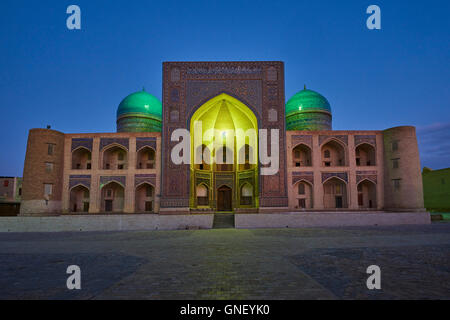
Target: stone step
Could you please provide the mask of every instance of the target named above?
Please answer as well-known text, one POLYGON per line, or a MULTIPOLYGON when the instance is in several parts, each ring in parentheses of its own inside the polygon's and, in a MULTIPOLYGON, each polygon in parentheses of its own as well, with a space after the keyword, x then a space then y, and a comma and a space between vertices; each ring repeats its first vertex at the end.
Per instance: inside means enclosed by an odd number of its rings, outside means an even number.
POLYGON ((214 229, 235 228, 235 223, 234 214, 229 214, 219 213, 214 215, 214 219, 213 226, 214 229))

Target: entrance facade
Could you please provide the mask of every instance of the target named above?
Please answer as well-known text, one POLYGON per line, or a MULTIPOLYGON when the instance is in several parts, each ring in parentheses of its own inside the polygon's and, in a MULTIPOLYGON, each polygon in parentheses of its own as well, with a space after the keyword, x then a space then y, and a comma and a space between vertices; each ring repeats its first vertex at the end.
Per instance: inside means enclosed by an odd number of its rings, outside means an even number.
POLYGON ((255 212, 288 207, 286 161, 285 101, 284 92, 284 64, 279 61, 252 61, 250 62, 167 62, 163 64, 163 99, 162 168, 160 202, 160 212, 167 212, 218 211, 218 190, 223 184, 232 189, 231 207, 233 211, 255 212), (189 163, 175 164, 171 159, 171 152, 178 142, 171 139, 178 129, 187 129, 193 136, 195 120, 202 120, 204 134, 209 129, 217 129, 220 133, 214 146, 208 134, 195 141, 191 141, 191 158, 196 153, 204 154, 199 163, 189 163), (258 166, 269 168, 269 164, 259 163, 259 129, 268 130, 267 141, 271 141, 274 130, 278 130, 279 136, 278 143, 268 150, 268 155, 276 150, 279 157, 278 171, 272 175, 260 175, 258 166), (234 146, 220 144, 222 139, 229 143, 233 139, 226 131, 240 129, 245 131, 251 128, 256 130, 256 139, 247 141, 241 138, 245 134, 237 134, 234 139, 234 146), (211 163, 204 159, 215 159, 211 163))

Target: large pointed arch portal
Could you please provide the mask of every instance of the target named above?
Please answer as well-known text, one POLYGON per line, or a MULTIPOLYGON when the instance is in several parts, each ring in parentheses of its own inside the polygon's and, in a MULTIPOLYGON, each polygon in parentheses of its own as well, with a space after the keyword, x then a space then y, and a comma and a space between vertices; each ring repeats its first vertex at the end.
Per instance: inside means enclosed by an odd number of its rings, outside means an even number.
POLYGON ((258 171, 258 122, 254 113, 242 102, 228 94, 222 93, 208 101, 195 111, 190 121, 191 140, 190 189, 190 208, 207 208, 217 211, 233 211, 238 208, 257 208, 259 204, 258 171), (196 194, 202 184, 212 186, 207 204, 203 201, 198 202, 200 195, 196 194), (244 183, 251 187, 251 199, 242 202, 240 188, 244 183))

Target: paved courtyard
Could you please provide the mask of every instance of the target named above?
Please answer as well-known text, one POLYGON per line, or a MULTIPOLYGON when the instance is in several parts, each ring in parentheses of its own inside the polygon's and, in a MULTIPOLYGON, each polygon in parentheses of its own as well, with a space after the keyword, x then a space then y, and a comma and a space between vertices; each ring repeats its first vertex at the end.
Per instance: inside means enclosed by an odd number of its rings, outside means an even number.
POLYGON ((442 222, 425 226, 334 228, 237 230, 231 229, 171 231, 87 233, 28 233, 0 234, 0 299, 450 299, 450 223, 442 222), (69 265, 80 265, 82 289, 71 291, 66 288, 66 270, 69 265), (366 267, 374 264, 381 268, 381 290, 368 290, 366 286, 366 267))

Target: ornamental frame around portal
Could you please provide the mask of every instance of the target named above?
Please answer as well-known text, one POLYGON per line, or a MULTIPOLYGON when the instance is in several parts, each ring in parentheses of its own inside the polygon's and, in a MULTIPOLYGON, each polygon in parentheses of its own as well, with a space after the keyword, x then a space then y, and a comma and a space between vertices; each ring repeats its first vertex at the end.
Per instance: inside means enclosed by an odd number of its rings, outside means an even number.
MULTIPOLYGON (((173 131, 182 128, 189 129, 190 119, 193 113, 207 101, 222 93, 225 93, 239 100, 247 106, 254 112, 258 122, 259 129, 278 129, 280 138, 279 149, 279 170, 277 174, 272 176, 259 176, 260 202, 260 207, 286 207, 288 203, 287 193, 286 160, 285 150, 286 140, 284 109, 284 64, 278 61, 270 62, 167 62, 163 63, 163 114, 162 137, 161 208, 189 208, 190 169, 188 164, 176 165, 171 162, 170 153, 172 149, 178 142, 172 142, 170 138, 173 131), (273 118, 276 110, 276 119, 273 118)), ((267 150, 271 154, 270 143, 267 150)))

